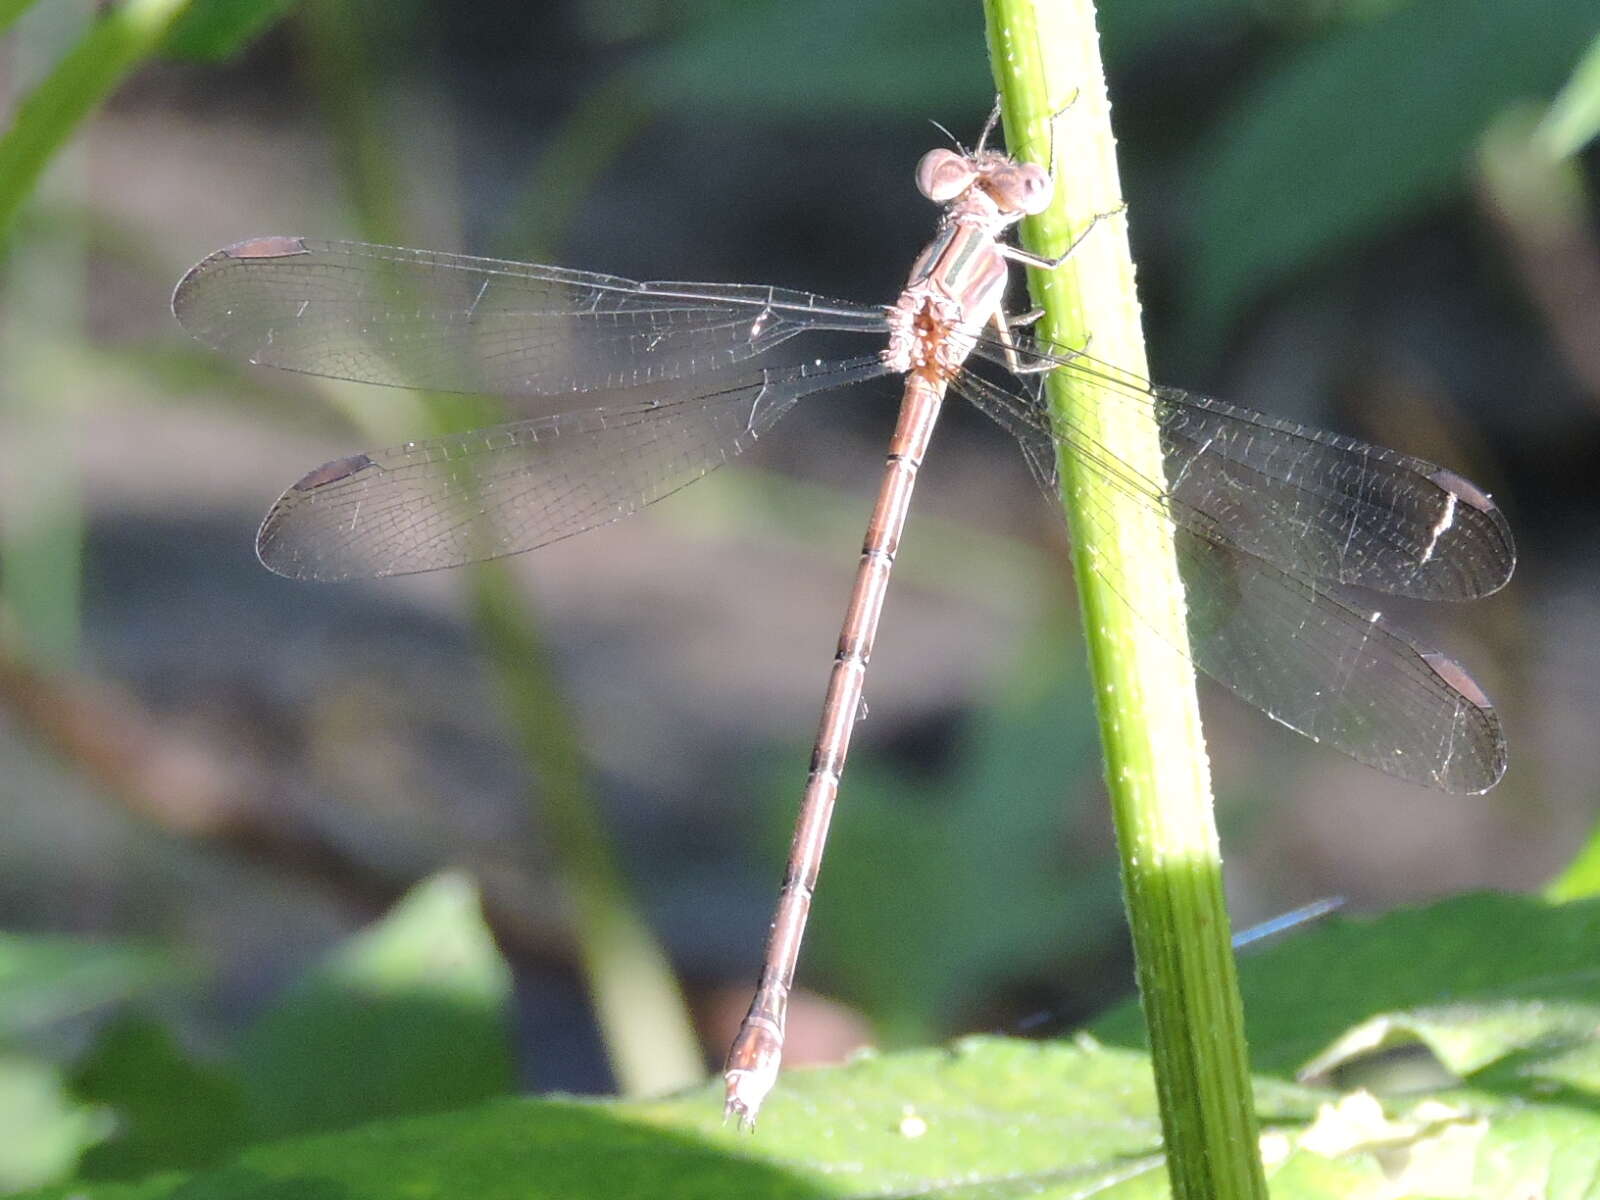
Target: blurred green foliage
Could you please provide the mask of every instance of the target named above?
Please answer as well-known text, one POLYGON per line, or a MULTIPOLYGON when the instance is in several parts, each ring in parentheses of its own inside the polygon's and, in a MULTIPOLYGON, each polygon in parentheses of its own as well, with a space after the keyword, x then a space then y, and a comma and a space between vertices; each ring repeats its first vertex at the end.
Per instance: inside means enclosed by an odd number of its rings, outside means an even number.
POLYGON ((1575 155, 1600 135, 1600 32, 1596 32, 1581 62, 1562 90, 1548 108, 1539 137, 1540 142, 1551 155, 1563 157, 1575 155))
POLYGON ((194 1058, 137 999, 159 979, 172 998, 175 975, 152 970, 163 961, 152 950, 12 937, 0 959, 12 995, 25 998, 25 1019, 0 1032, 0 1190, 71 1176, 85 1180, 131 1180, 160 1172, 213 1166, 250 1145, 297 1133, 326 1132, 380 1119, 466 1107, 510 1092, 513 1084, 509 1035, 510 974, 479 914, 477 890, 462 876, 445 874, 422 883, 373 926, 349 939, 268 1006, 224 1059, 194 1058), (4 1051, 98 1009, 114 1012, 68 1076, 36 1054, 4 1051))
POLYGON ((1591 830, 1588 838, 1564 869, 1548 886, 1544 894, 1547 899, 1558 902, 1588 898, 1600 895, 1600 824, 1591 830))
MULTIPOLYGON (((651 1102, 495 1101, 443 1115, 378 1120, 351 1132, 241 1146, 217 1166, 191 1173, 199 1146, 219 1149, 218 1132, 239 1119, 238 1093, 214 1069, 188 1066, 149 1025, 113 1025, 82 1076, 119 1131, 86 1160, 102 1167, 49 1194, 96 1198, 177 1196, 514 1197, 924 1196, 960 1200, 1082 1195, 1150 1198, 1165 1194, 1154 1088, 1132 1007, 1075 1042, 1037 1044, 989 1038, 785 1075, 753 1140, 721 1124, 718 1083, 651 1102), (159 1115, 193 1138, 161 1138, 149 1121, 159 1115), (97 1181, 131 1177, 135 1162, 151 1173, 136 1189, 97 1181)), ((1600 1165, 1600 1014, 1593 997, 1600 901, 1552 907, 1524 898, 1481 894, 1372 919, 1336 919, 1250 958, 1243 967, 1272 1195, 1287 1198, 1398 1194, 1500 1199, 1513 1195, 1581 1197, 1600 1165), (1436 1057, 1441 1080, 1423 1091, 1354 1091, 1331 1082, 1375 1053, 1412 1045, 1436 1057), (1310 1067, 1317 1083, 1291 1081, 1310 1067)), ((483 1012, 485 961, 458 882, 435 883, 319 973, 401 998, 418 963, 439 968, 426 993, 465 1000, 467 1013, 483 1012), (447 951, 449 927, 461 938, 459 954, 447 951)), ((317 1039, 282 1044, 308 1079, 327 1071, 331 1092, 344 1095, 344 1066, 317 1039)), ((417 1027, 418 1043, 395 1042, 389 1052, 433 1064, 441 1031, 417 1027)), ((364 1057, 377 1049, 358 1035, 350 1053, 364 1057)), ((367 1060, 377 1080, 397 1068, 367 1060)))
POLYGON ((449 1109, 507 1092, 512 1084, 508 1028, 511 976, 479 914, 476 890, 462 877, 446 874, 420 885, 380 923, 346 943, 271 1008, 243 1038, 239 1065, 251 1112, 253 1131, 258 1137, 345 1127, 378 1117, 449 1109))
POLYGON ((33 4, 36 0, 0 0, 0 34, 5 33, 20 16, 33 4))
POLYGON ((211 1167, 260 1137, 253 1128, 243 1085, 235 1072, 190 1058, 161 1022, 129 1010, 106 1025, 71 1077, 71 1091, 79 1100, 113 1119, 84 1153, 75 1174, 91 1180, 136 1180, 162 1171, 211 1167))
MULTIPOLYGON (((0 948, 0 1189, 72 1178, 71 1194, 494 1195, 667 1195, 664 1176, 706 1195, 814 1195, 873 1190, 970 1197, 1081 1191, 1099 1170, 1127 1176, 1105 1195, 1146 1193, 1155 1128, 1146 1060, 1131 1051, 990 1045, 918 1054, 786 1078, 753 1151, 723 1141, 708 1092, 657 1105, 486 1104, 510 1088, 507 973, 461 879, 433 881, 280 999, 224 1060, 202 1061, 139 1009, 105 1026, 81 1057, 37 1040, 90 1012, 123 1007, 184 977, 168 956, 143 948, 5 935, 0 948), (213 1167, 270 1138, 299 1131, 330 1135, 250 1150, 230 1168, 123 1189, 99 1183, 213 1167), (909 1115, 929 1120, 938 1137, 921 1138, 909 1115)), ((1594 0, 1106 0, 1102 17, 1109 58, 1127 66, 1159 44, 1223 25, 1259 38, 1258 70, 1227 85, 1214 119, 1172 185, 1189 201, 1187 321, 1208 336, 1227 331, 1265 291, 1468 191, 1477 139, 1496 114, 1530 96, 1541 103, 1568 80, 1563 143, 1571 154, 1596 132, 1594 0)), ((1414 1039, 1472 1085, 1445 1098, 1488 1129, 1475 1154, 1478 1195, 1509 1196, 1527 1178, 1567 1195, 1596 1171, 1593 979, 1594 908, 1475 897, 1373 923, 1341 923, 1243 967, 1260 1069, 1279 1075, 1352 1043, 1414 1039)), ((931 1030, 971 991, 1069 939, 1063 886, 1040 849, 1056 839, 1058 788, 1092 755, 1087 695, 1052 664, 1043 691, 1024 683, 960 739, 951 783, 922 792, 867 760, 851 771, 851 820, 838 825, 816 951, 828 974, 890 1031, 931 1030)), ((591 36, 633 52, 615 78, 595 81, 633 114, 675 108, 751 125, 860 112, 953 118, 989 106, 978 7, 961 0, 726 3, 580 6, 591 36)), ((121 81, 152 54, 215 60, 236 54, 296 7, 287 0, 197 0, 113 7, 12 115, 0 142, 0 224, 20 211, 41 171, 121 81)), ((1299 1150, 1280 1169, 1282 1195, 1344 1194, 1383 1175, 1376 1152, 1333 1165, 1299 1150)), ((1267 1081, 1261 1094, 1297 1122, 1328 1095, 1267 1081)), ((1590 849, 1565 895, 1593 894, 1597 852, 1590 849)), ((1136 1045, 1130 1010, 1101 1025, 1103 1037, 1136 1045)), ((6 589, 27 589, 28 561, 6 562, 6 589)), ((422 9, 364 8, 397 26, 422 9)), ((1092 904, 1108 904, 1109 878, 1084 887, 1092 904)), ((0 32, 29 5, 0 1, 0 32)))
MULTIPOLYGON (((1188 165, 1174 185, 1188 204, 1185 318, 1195 342, 1218 342, 1261 293, 1469 191, 1476 141, 1499 112, 1531 97, 1550 98, 1569 77, 1600 26, 1593 0, 1398 0, 1360 5, 1109 0, 1100 6, 1105 55, 1113 74, 1153 44, 1198 33, 1207 25, 1260 23, 1284 36, 1254 76, 1224 84, 1218 117, 1191 150, 1188 165)), ((970 50, 978 33, 977 7, 953 0, 864 5, 832 0, 820 5, 755 4, 703 9, 721 19, 683 18, 636 67, 638 90, 663 108, 685 106, 708 115, 739 113, 766 120, 862 111, 908 116, 979 111, 988 103, 989 78, 970 50), (758 46, 784 46, 777 58, 751 52, 758 46)))
MULTIPOLYGON (((1505 1058, 1508 1038, 1556 1059, 1595 1037, 1597 1002, 1594 980, 1600 961, 1600 900, 1554 905, 1537 898, 1480 892, 1374 917, 1335 918, 1262 954, 1243 957, 1238 972, 1247 1010, 1253 1064, 1264 1073, 1284 1075, 1300 1070, 1377 1016, 1399 1021, 1401 1013, 1414 1023, 1406 1040, 1423 1042, 1453 1073, 1466 1078, 1505 1058), (1424 1014, 1461 1013, 1473 1029, 1466 1038, 1445 1035, 1442 1024, 1424 1014), (1510 1029, 1504 1021, 1506 1003, 1542 1011, 1541 1016, 1510 1029)), ((1127 1004, 1090 1025, 1091 1033, 1107 1042, 1132 1048, 1143 1044, 1144 1030, 1135 1005, 1127 1004)), ((1517 1060, 1528 1069, 1528 1087, 1540 1073, 1531 1060, 1517 1060)), ((1346 1051, 1345 1058, 1380 1048, 1368 1046, 1346 1051)))
POLYGON ((45 77, 22 97, 0 142, 0 260, 19 212, 45 169, 78 127, 133 70, 156 51, 171 24, 185 7, 185 0, 127 0, 95 21, 45 77))
MULTIPOLYGON (((1550 95, 1569 77, 1600 23, 1591 0, 1404 0, 1358 4, 1108 0, 1101 8, 1107 56, 1114 68, 1161 42, 1218 24, 1278 31, 1282 39, 1254 76, 1229 85, 1221 114, 1193 151, 1181 193, 1192 196, 1187 318, 1208 337, 1223 332, 1262 291, 1466 191, 1475 139, 1498 112, 1520 99, 1550 95)), ((981 57, 971 52, 982 32, 978 9, 962 0, 901 0, 876 6, 836 0, 807 5, 708 3, 649 6, 586 5, 578 9, 592 38, 638 45, 621 78, 638 99, 659 110, 681 109, 757 122, 861 112, 922 116, 981 110, 991 89, 981 57)), ((162 11, 155 25, 101 21, 0 140, 0 164, 31 164, 0 172, 0 216, 15 211, 38 166, 143 53, 210 59, 232 56, 294 7, 289 0, 191 0, 162 11)), ((397 32, 412 9, 378 17, 356 23, 397 32)), ((370 4, 336 5, 359 15, 370 4)))
POLYGON ((65 937, 0 933, 0 1039, 13 1040, 72 1015, 127 1001, 182 977, 183 972, 169 955, 155 948, 132 945, 88 943, 65 937))
MULTIPOLYGON (((1071 817, 1073 794, 1099 796, 1097 727, 1076 641, 1062 612, 1028 637, 1029 659, 1004 672, 1003 690, 947 748, 953 766, 929 784, 892 767, 870 751, 860 752, 851 766, 848 815, 831 829, 825 882, 808 935, 807 969, 836 993, 871 1015, 888 1046, 920 1043, 964 1016, 963 1006, 1010 981, 1033 977, 1076 951, 1098 949, 1089 941, 1116 924, 1118 904, 1114 864, 1109 860, 1069 875, 1063 865, 1072 853, 1062 826, 1071 817)), ((780 854, 788 807, 772 806, 771 853, 780 854)))
POLYGON ((1187 193, 1193 197, 1192 266, 1186 274, 1187 316, 1201 339, 1220 337, 1262 291, 1468 192, 1477 142, 1498 112, 1531 97, 1550 98, 1568 77, 1600 25, 1600 12, 1585 0, 1416 0, 1380 20, 1363 23, 1295 49, 1240 92, 1211 132, 1194 149, 1187 193))
POLYGON ((41 1184, 72 1173, 83 1151, 108 1133, 107 1113, 74 1094, 64 1071, 48 1044, 52 1030, 111 1006, 131 1003, 185 977, 171 957, 152 947, 89 942, 63 937, 0 934, 0 1192, 41 1184))
POLYGON ((160 48, 162 55, 204 61, 225 60, 243 51, 254 39, 292 11, 299 0, 191 0, 168 29, 160 48))
POLYGON ((59 1066, 47 1058, 33 1054, 0 1052, 0 1192, 12 1192, 75 1176, 80 1155, 108 1132, 108 1115, 72 1098, 59 1066))

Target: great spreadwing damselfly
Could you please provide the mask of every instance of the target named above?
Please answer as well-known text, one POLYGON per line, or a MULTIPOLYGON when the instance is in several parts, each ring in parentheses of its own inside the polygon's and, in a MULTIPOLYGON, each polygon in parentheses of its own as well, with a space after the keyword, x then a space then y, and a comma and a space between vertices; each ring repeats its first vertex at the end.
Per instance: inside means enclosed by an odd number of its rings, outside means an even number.
MULTIPOLYGON (((262 237, 213 253, 182 277, 172 301, 178 320, 201 341, 246 362, 388 386, 501 396, 510 409, 506 423, 339 458, 308 473, 283 494, 262 522, 256 548, 265 566, 292 579, 335 581, 423 572, 522 552, 622 518, 694 481, 754 444, 805 396, 885 376, 904 376, 904 396, 835 657, 800 815, 757 994, 726 1063, 728 1113, 748 1125, 776 1079, 799 948, 893 563, 919 468, 946 390, 960 394, 1015 435, 1038 482, 1055 493, 1058 449, 1170 528, 1186 597, 1189 654, 1197 666, 1277 721, 1400 779, 1458 794, 1487 790, 1505 770, 1505 742, 1493 707, 1465 670, 1342 594, 1344 586, 1431 600, 1466 600, 1496 591, 1510 578, 1515 556, 1507 521, 1485 493, 1458 475, 1423 460, 1136 378, 1079 350, 1033 336, 1003 308, 1012 262, 1054 266, 1002 240, 1010 227, 1051 202, 1050 174, 980 144, 974 151, 934 149, 920 161, 916 183, 944 211, 902 294, 889 305, 857 304, 767 285, 649 282, 541 265, 300 237, 262 237), (1128 419, 1148 423, 1164 451, 1160 478, 1131 467, 1070 421, 1052 421, 1041 392, 1044 374, 1065 371, 1128 419), (859 353, 817 358, 817 345, 859 334, 859 353)), ((1138 591, 1100 562, 1111 586, 1137 613, 1138 591)), ((1111 520, 1091 507, 1080 521, 1111 520)))

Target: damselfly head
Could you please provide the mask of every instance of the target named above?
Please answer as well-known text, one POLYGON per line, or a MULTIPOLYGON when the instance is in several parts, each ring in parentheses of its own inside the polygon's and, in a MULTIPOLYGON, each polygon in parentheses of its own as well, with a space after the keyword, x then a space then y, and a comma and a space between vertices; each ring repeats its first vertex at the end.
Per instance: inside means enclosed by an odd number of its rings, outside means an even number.
POLYGON ((1035 215, 1049 206, 1053 192, 1052 180, 1044 169, 1032 164, 1018 164, 1000 152, 987 151, 969 155, 939 147, 926 153, 917 166, 916 179, 919 192, 937 204, 951 204, 975 185, 990 198, 1003 215, 1035 215))

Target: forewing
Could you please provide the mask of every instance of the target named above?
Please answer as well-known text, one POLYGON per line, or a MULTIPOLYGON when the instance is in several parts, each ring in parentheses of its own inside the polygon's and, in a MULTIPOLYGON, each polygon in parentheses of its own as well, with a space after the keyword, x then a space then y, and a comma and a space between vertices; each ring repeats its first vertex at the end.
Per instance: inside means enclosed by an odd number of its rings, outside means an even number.
POLYGON ((500 260, 299 237, 267 237, 217 251, 186 273, 173 293, 176 318, 199 340, 237 359, 317 375, 400 387, 509 396, 547 396, 625 388, 719 370, 748 360, 806 331, 833 330, 882 333, 884 312, 804 293, 750 285, 640 283, 608 275, 500 260))
MULTIPOLYGON (((1295 576, 1425 599, 1465 600, 1494 592, 1508 581, 1515 563, 1514 543, 1505 517, 1486 494, 1453 472, 1421 459, 1172 388, 1158 387, 1097 360, 1034 340, 1017 339, 1020 358, 1030 369, 1055 366, 1095 389, 1098 402, 1132 411, 1158 429, 1165 458, 1165 479, 1152 481, 1119 464, 1083 430, 1070 424, 1056 430, 1030 390, 1009 402, 1017 420, 1040 433, 1060 439, 1080 459, 1092 461, 1123 490, 1140 493, 1154 506, 1174 500, 1177 519, 1207 541, 1220 542, 1263 559, 1295 576)), ((1002 345, 984 342, 978 352, 991 361, 1005 361, 1002 345)))

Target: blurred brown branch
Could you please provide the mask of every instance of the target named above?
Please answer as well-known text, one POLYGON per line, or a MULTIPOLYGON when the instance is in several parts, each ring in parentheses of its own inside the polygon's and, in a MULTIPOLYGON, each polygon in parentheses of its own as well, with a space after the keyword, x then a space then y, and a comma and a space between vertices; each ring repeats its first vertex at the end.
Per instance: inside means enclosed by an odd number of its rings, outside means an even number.
MULTIPOLYGON (((135 816, 177 837, 212 846, 266 866, 279 874, 312 883, 340 903, 368 916, 385 910, 431 867, 407 876, 377 864, 320 830, 307 815, 307 804, 246 751, 232 753, 162 719, 132 693, 109 682, 63 672, 47 673, 0 655, 0 705, 69 766, 91 779, 107 797, 135 816)), ((505 951, 512 956, 573 966, 577 954, 563 913, 535 912, 530 904, 511 898, 497 867, 468 862, 459 864, 474 874, 483 890, 485 915, 505 951)))

